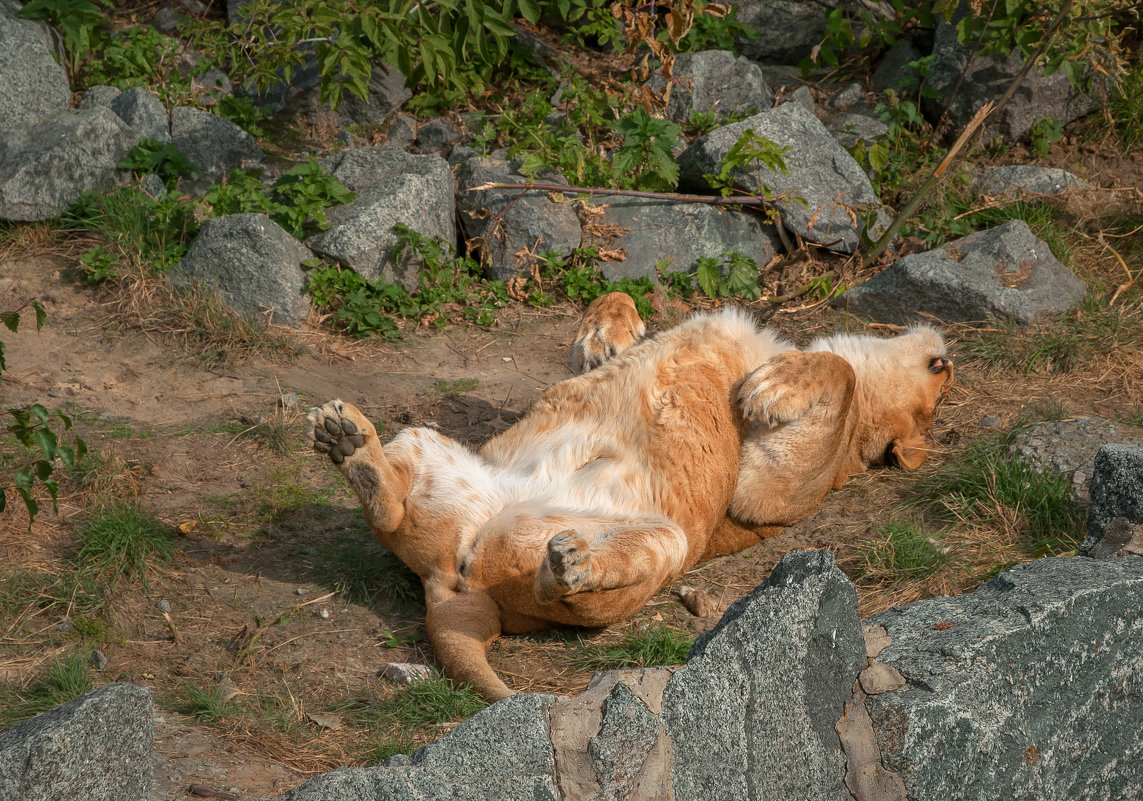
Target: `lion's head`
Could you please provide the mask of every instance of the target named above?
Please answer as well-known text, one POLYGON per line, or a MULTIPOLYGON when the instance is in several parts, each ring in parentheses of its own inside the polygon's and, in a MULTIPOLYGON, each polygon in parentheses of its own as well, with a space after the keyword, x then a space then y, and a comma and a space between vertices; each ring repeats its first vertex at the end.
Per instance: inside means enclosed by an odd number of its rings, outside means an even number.
POLYGON ((954 382, 954 371, 942 336, 932 327, 917 325, 892 338, 839 334, 814 341, 808 349, 829 351, 846 359, 853 367, 857 381, 855 392, 859 415, 856 439, 862 461, 867 464, 889 464, 913 470, 925 462, 929 451, 925 441, 936 407, 946 397, 954 382))

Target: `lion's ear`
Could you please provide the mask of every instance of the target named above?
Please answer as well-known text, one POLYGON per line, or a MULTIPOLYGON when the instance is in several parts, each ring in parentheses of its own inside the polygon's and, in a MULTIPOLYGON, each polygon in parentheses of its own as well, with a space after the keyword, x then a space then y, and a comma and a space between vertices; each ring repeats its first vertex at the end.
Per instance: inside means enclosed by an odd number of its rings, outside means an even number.
POLYGON ((893 441, 890 450, 891 454, 897 465, 902 468, 911 470, 919 468, 926 460, 928 454, 923 437, 915 436, 911 437, 898 438, 893 441))

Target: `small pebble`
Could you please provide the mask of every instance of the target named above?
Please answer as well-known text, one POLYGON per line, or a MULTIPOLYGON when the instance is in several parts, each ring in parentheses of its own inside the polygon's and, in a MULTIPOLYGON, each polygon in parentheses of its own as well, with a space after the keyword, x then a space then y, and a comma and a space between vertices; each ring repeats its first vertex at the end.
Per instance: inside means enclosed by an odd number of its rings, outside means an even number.
POLYGON ((70 631, 74 628, 73 623, 69 620, 64 619, 57 625, 57 629, 62 632, 66 632, 70 631))
POLYGON ((156 608, 163 612, 168 613, 172 610, 171 604, 168 600, 162 599, 156 603, 156 608))
POLYGON ((295 590, 295 594, 301 596, 307 594, 310 590, 307 588, 298 588, 295 590))
POLYGON ((982 427, 997 428, 1002 426, 1002 420, 997 417, 988 415, 990 416, 985 416, 980 419, 979 423, 982 427))
POLYGON ((324 620, 325 619, 329 619, 330 615, 330 610, 323 608, 317 611, 317 616, 324 620))
POLYGON ((105 670, 108 664, 108 658, 103 652, 97 649, 92 652, 89 659, 91 666, 100 671, 105 670))

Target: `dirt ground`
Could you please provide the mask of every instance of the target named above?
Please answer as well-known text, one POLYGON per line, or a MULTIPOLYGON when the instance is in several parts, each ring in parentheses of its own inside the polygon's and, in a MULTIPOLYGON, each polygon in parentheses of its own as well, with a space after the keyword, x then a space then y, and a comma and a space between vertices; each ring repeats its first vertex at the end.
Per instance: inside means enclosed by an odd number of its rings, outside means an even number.
MULTIPOLYGON (((317 772, 366 761, 365 733, 321 718, 347 699, 395 693, 376 673, 385 662, 434 662, 430 648, 418 639, 424 623, 415 583, 372 544, 356 503, 334 471, 302 447, 304 409, 336 396, 354 403, 390 433, 406 425, 432 424, 465 442, 478 444, 513 422, 545 387, 572 375, 565 363, 580 311, 570 305, 542 311, 515 305, 502 311, 495 329, 461 325, 413 331, 402 343, 353 343, 317 326, 288 334, 299 353, 278 361, 257 357, 231 367, 209 369, 176 341, 122 324, 106 295, 75 280, 70 258, 16 245, 0 255, 0 310, 38 296, 49 316, 41 332, 29 325, 3 337, 8 362, 0 398, 9 407, 40 401, 71 414, 89 449, 105 461, 104 479, 120 497, 134 498, 179 532, 175 559, 140 581, 121 582, 111 601, 114 630, 99 645, 107 660, 95 683, 126 680, 152 688, 160 715, 153 799, 182 798, 193 784, 244 797, 279 793, 317 772), (224 687, 242 711, 210 724, 178 712, 190 686, 224 687), (267 432, 286 437, 281 448, 267 432)), ((686 611, 670 587, 653 600, 633 622, 604 631, 502 638, 492 647, 491 664, 516 690, 575 693, 591 676, 567 660, 580 641, 607 642, 650 624, 696 633, 714 626, 724 609, 764 579, 781 556, 794 549, 829 548, 855 577, 863 548, 909 494, 916 475, 880 469, 850 481, 813 516, 757 547, 701 565, 680 581, 709 592, 716 611, 700 619, 686 611)), ((981 424, 992 415, 1005 427, 1022 418, 1095 414, 1117 419, 1142 408, 1140 342, 1127 343, 1114 354, 1083 351, 1080 366, 1066 373, 1004 371, 975 360, 963 343, 980 332, 949 328, 959 381, 932 429, 933 470, 968 442, 995 429, 981 424)), ((98 502, 96 490, 64 481, 57 515, 44 514, 30 527, 15 504, 0 522, 0 557, 10 569, 56 572, 73 553, 75 531, 98 502)), ((0 681, 25 685, 74 644, 56 614, 5 622, 0 634, 0 681)), ((775 314, 769 321, 801 342, 824 330, 864 328, 856 319, 816 304, 775 314)), ((864 613, 925 594, 969 590, 972 580, 959 576, 913 588, 860 586, 864 613)), ((1070 167, 1109 186, 1138 185, 1139 154, 1124 157, 1117 174, 1097 174, 1107 163, 1090 155, 1070 167)), ((1107 276, 1107 287, 1116 287, 1114 259, 1094 246, 1076 254, 1080 273, 1107 276)), ((1132 287, 1119 303, 1138 300, 1132 287)))

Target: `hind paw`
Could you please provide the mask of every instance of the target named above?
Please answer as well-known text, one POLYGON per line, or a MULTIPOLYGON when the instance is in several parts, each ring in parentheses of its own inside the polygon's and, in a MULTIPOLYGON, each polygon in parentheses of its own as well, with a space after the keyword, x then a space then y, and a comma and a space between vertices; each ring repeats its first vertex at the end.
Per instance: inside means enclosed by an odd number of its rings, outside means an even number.
POLYGON ((591 303, 578 330, 571 354, 570 365, 576 373, 585 373, 601 365, 609 359, 632 347, 645 335, 645 326, 631 298, 624 293, 616 292, 602 296, 591 303))
POLYGON ((548 602, 586 589, 592 577, 591 553, 587 538, 570 529, 553 536, 547 545, 547 553, 538 575, 536 588, 537 596, 541 602, 548 602))

